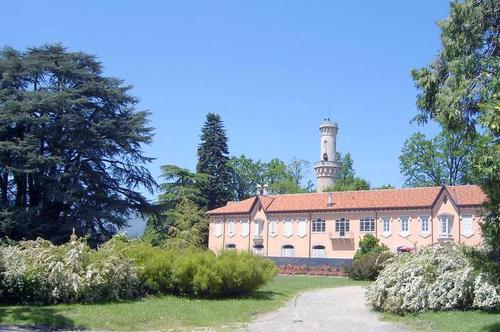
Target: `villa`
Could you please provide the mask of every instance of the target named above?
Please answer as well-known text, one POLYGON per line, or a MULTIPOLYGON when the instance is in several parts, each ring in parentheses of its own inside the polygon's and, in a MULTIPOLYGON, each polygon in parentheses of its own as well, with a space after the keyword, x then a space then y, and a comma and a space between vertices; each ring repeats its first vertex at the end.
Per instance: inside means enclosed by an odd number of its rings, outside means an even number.
POLYGON ((209 248, 216 252, 225 249, 231 249, 249 251, 269 257, 286 257, 352 259, 358 247, 359 241, 365 234, 372 234, 394 252, 417 248, 445 241, 475 245, 481 242, 480 224, 483 204, 487 198, 479 186, 470 185, 393 189, 337 192, 321 192, 325 188, 334 184, 342 165, 334 159, 337 124, 326 120, 320 125, 321 141, 321 160, 315 164, 318 193, 268 195, 267 186, 258 186, 256 196, 237 202, 230 202, 225 206, 209 211, 209 248))

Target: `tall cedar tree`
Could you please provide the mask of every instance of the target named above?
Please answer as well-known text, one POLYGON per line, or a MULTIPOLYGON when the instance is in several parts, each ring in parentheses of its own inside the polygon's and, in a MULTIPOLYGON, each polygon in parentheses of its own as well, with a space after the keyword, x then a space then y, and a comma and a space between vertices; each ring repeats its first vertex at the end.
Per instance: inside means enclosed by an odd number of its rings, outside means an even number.
POLYGON ((102 66, 95 56, 80 52, 68 52, 62 45, 55 44, 18 51, 7 47, 0 51, 0 226, 0 236, 8 236, 14 239, 43 237, 58 243, 66 241, 74 230, 77 235, 89 235, 94 244, 104 240, 127 224, 127 216, 134 211, 145 211, 149 206, 147 200, 135 189, 140 186, 152 191, 156 183, 144 165, 152 160, 142 154, 141 145, 151 143, 152 129, 147 126, 147 112, 134 110, 137 100, 128 94, 129 89, 120 79, 102 76, 102 66))
POLYGON ((231 198, 231 174, 229 162, 229 154, 226 133, 220 115, 213 113, 208 113, 206 120, 202 129, 201 142, 198 148, 198 155, 197 172, 208 175, 209 177, 205 185, 202 186, 202 193, 206 200, 206 208, 209 210, 225 205, 231 198))
POLYGON ((489 212, 481 226, 485 244, 485 257, 490 258, 479 265, 495 273, 500 284, 500 71, 500 2, 492 0, 467 0, 451 2, 449 18, 440 22, 442 48, 436 58, 429 66, 412 71, 413 78, 420 93, 417 99, 417 105, 420 112, 414 119, 421 123, 436 119, 446 130, 475 134, 478 133, 477 150, 474 154, 473 167, 481 179, 482 187, 489 197, 486 207, 489 212))

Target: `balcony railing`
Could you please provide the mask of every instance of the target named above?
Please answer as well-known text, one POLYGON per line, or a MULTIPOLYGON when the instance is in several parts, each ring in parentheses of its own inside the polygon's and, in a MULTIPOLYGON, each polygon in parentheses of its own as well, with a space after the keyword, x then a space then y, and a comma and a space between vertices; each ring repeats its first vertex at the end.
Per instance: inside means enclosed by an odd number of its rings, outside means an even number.
POLYGON ((264 239, 263 240, 263 236, 261 235, 254 235, 253 238, 254 243, 257 244, 262 244, 264 239))
POLYGON ((352 239, 353 237, 352 233, 350 231, 348 232, 344 231, 341 231, 337 232, 329 232, 329 238, 332 239, 352 239))

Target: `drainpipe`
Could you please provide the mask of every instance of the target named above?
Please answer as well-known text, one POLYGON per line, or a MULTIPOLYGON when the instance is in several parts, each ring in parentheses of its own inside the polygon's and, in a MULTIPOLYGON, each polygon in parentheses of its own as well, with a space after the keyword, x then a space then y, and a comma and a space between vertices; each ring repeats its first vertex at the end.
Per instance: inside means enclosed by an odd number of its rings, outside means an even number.
POLYGON ((248 235, 248 249, 250 252, 251 248, 251 236, 252 238, 251 233, 251 215, 249 212, 248 218, 249 216, 248 223, 248 229, 249 227, 248 232, 249 232, 248 235))
POLYGON ((223 219, 223 246, 222 250, 226 249, 225 248, 225 242, 226 238, 225 240, 226 234, 226 216, 224 216, 223 219))
POLYGON ((430 211, 431 227, 431 245, 435 244, 434 243, 434 241, 433 232, 434 226, 435 222, 434 224, 433 214, 433 210, 431 207, 430 211))
MULTIPOLYGON (((309 213, 309 232, 308 234, 309 242, 308 256, 310 259, 311 255, 311 249, 312 231, 312 215, 313 214, 309 213)), ((325 227, 326 228, 326 224, 325 227)), ((324 230, 326 231, 326 229, 324 230)))
POLYGON ((377 232, 378 228, 378 214, 376 210, 375 211, 375 237, 378 238, 377 232))
POLYGON ((458 212, 458 242, 460 245, 461 241, 461 215, 460 208, 457 204, 458 212))
MULTIPOLYGON (((266 214, 266 218, 267 222, 265 226, 266 228, 266 241, 265 245, 266 253, 266 257, 268 257, 269 237, 269 219, 267 215, 266 214)), ((264 226, 264 220, 263 222, 263 228, 264 226)))

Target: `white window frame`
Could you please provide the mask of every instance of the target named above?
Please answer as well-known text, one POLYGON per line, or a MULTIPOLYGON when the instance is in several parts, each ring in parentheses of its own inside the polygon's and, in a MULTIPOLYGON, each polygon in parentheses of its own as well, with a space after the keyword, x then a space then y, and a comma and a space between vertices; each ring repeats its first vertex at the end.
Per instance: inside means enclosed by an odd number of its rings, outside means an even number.
POLYGON ((217 238, 218 237, 222 236, 223 232, 223 222, 219 220, 218 220, 214 222, 214 234, 217 238))
POLYGON ((305 219, 301 219, 297 220, 297 222, 298 226, 297 227, 297 235, 300 237, 305 237, 307 234, 307 220, 305 219))
POLYGON ((387 237, 391 235, 391 221, 392 221, 391 217, 383 217, 381 218, 382 226, 382 230, 381 235, 385 237, 387 237))
POLYGON ((430 236, 431 232, 432 223, 431 218, 429 215, 421 215, 420 217, 419 215, 420 227, 420 235, 425 238, 426 237, 430 236), (427 226, 425 230, 424 227, 424 226, 427 226))
POLYGON ((372 218, 363 218, 359 220, 359 227, 361 233, 374 233, 376 228, 375 224, 375 220, 372 218), (367 229, 368 227, 368 231, 367 229))
POLYGON ((240 233, 242 237, 247 237, 249 235, 250 229, 250 224, 249 220, 240 220, 240 225, 241 228, 240 233))
POLYGON ((410 234, 410 224, 411 218, 408 216, 401 216, 399 217, 400 227, 400 236, 404 237, 408 237, 410 234), (405 224, 404 220, 405 222, 406 220, 406 229, 405 231, 403 225, 405 224))
POLYGON ((269 222, 269 233, 271 237, 274 237, 278 235, 278 226, 277 219, 271 219, 269 222))
POLYGON ((314 245, 312 248, 312 256, 310 257, 317 258, 326 258, 326 247, 323 245, 314 245))
POLYGON ((335 231, 336 233, 340 233, 341 224, 344 224, 344 231, 345 233, 349 233, 350 231, 350 220, 342 217, 342 218, 337 219, 335 222, 335 231))
POLYGON ((462 223, 461 228, 461 235, 463 235, 465 237, 470 237, 475 234, 474 229, 474 224, 475 218, 474 214, 464 214, 460 216, 460 222, 462 223), (465 219, 471 220, 470 221, 470 228, 467 232, 466 228, 465 219))
POLYGON ((254 223, 254 237, 262 237, 263 235, 263 227, 264 229, 263 221, 261 220, 255 220, 254 223))
POLYGON ((445 239, 450 239, 454 236, 452 235, 453 223, 453 216, 448 214, 438 215, 439 223, 439 229, 438 238, 445 239), (443 225, 447 225, 444 228, 445 228, 445 232, 443 232, 443 226, 443 225))
POLYGON ((318 218, 312 221, 312 232, 315 233, 324 233, 326 230, 326 223, 325 219, 319 218, 318 218))
POLYGON ((283 220, 284 224, 284 236, 287 237, 291 237, 293 234, 293 220, 291 219, 285 219, 283 220))
POLYGON ((227 233, 229 237, 234 237, 235 233, 236 234, 235 230, 236 226, 236 224, 235 220, 229 220, 227 223, 228 227, 228 231, 227 233))
POLYGON ((295 257, 295 249, 293 245, 282 245, 281 250, 281 257, 295 257), (290 248, 284 248, 286 247, 292 247, 290 248))

